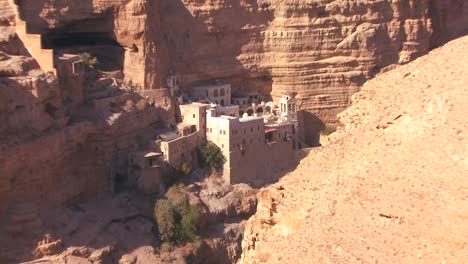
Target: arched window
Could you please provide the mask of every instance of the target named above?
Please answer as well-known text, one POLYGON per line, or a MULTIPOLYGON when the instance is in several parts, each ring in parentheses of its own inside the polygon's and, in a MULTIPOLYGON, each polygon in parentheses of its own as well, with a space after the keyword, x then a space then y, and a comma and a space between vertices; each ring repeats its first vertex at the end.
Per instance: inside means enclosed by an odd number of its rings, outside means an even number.
POLYGON ((220 101, 221 106, 224 106, 225 104, 224 99, 221 99, 221 103, 220 101))
POLYGON ((224 88, 221 88, 220 92, 220 96, 224 96, 225 95, 225 91, 224 88))
POLYGON ((213 97, 218 97, 219 95, 218 91, 216 88, 213 93, 213 97))

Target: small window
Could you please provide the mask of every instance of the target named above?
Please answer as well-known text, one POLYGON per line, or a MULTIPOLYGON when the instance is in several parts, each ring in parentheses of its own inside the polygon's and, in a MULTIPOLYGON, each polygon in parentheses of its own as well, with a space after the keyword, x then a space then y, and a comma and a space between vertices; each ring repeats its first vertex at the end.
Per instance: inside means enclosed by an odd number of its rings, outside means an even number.
POLYGON ((221 148, 224 148, 224 144, 220 145, 223 147, 221 148))
POLYGON ((253 132, 253 128, 251 128, 251 132, 253 132))
POLYGON ((197 117, 195 116, 197 115, 193 114, 193 118, 197 117))

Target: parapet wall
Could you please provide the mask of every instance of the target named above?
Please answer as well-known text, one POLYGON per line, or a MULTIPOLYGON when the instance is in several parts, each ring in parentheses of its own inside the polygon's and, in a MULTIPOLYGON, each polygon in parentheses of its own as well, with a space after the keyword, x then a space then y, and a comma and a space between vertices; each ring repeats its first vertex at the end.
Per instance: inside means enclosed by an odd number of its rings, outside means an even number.
POLYGON ((167 162, 173 167, 180 170, 180 166, 185 162, 194 165, 196 164, 196 150, 200 142, 199 133, 198 131, 187 136, 181 137, 171 141, 167 142, 161 142, 161 149, 164 153, 164 156, 167 162))
POLYGON ((41 68, 45 72, 53 72, 56 76, 56 70, 54 66, 54 55, 53 50, 49 49, 43 49, 42 44, 42 36, 38 34, 28 34, 28 27, 26 22, 20 19, 19 15, 16 13, 16 31, 18 36, 22 41, 24 45, 32 57, 35 58, 41 68))

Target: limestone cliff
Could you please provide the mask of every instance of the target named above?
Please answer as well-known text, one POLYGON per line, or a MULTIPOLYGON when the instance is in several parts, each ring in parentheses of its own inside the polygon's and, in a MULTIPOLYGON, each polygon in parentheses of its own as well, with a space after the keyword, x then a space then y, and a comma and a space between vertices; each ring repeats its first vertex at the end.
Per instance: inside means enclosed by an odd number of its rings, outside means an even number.
POLYGON ((93 33, 118 42, 125 50, 115 53, 122 62, 125 76, 146 89, 161 88, 169 71, 180 74, 185 88, 189 89, 192 83, 214 79, 224 79, 233 83, 235 93, 247 93, 256 91, 275 98, 285 89, 298 92, 309 143, 314 144, 314 132, 325 123, 336 122, 336 115, 349 105, 351 95, 358 91, 363 83, 389 65, 407 62, 454 37, 467 32, 468 26, 468 6, 464 0, 426 0, 422 1, 406 0, 387 1, 311 0, 294 1, 276 0, 149 0, 127 1, 85 0, 80 2, 40 0, 17 1, 22 18, 30 24, 33 31, 47 35, 52 39, 71 33, 93 33))
POLYGON ((466 116, 468 95, 468 36, 449 43, 407 65, 381 75, 365 84, 362 91, 353 96, 353 105, 339 117, 344 126, 333 135, 330 144, 322 148, 312 150, 295 171, 285 177, 278 183, 259 192, 257 213, 247 223, 243 244, 243 255, 239 263, 466 263, 467 226, 466 174, 468 167, 467 159, 468 153, 466 116))
POLYGON ((335 122, 337 114, 349 106, 351 95, 357 91, 364 82, 389 65, 407 61, 425 53, 431 48, 467 30, 468 26, 468 6, 466 1, 418 1, 406 0, 388 1, 310 0, 296 1, 274 0, 241 0, 209 1, 191 0, 161 0, 160 7, 161 30, 169 52, 169 68, 182 75, 187 84, 208 79, 223 78, 233 83, 233 93, 246 93, 257 91, 275 98, 284 90, 298 91, 299 104, 302 110, 306 110, 303 116, 309 142, 313 143, 313 135, 322 122, 335 122))

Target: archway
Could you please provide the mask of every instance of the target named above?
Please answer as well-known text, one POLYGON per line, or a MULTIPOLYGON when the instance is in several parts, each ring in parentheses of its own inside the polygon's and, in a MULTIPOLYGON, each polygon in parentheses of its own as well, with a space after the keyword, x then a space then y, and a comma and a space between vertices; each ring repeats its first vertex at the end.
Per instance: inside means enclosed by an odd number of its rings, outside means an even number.
POLYGON ((264 111, 262 107, 258 107, 256 111, 256 113, 263 113, 264 111))
POLYGON ((255 111, 251 108, 250 107, 247 111, 248 116, 253 116, 254 112, 255 111))

